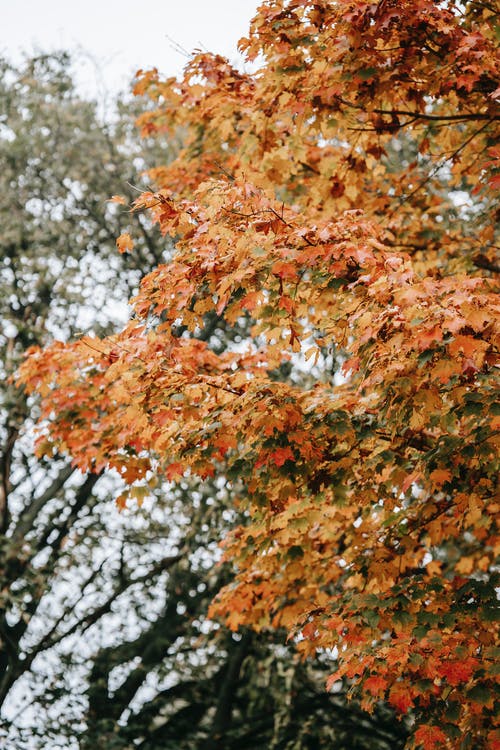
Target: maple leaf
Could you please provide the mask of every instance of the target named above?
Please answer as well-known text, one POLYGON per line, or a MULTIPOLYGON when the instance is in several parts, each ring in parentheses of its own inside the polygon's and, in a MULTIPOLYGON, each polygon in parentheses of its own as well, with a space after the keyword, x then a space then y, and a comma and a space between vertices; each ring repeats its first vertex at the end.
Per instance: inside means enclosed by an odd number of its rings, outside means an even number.
POLYGON ((182 477, 184 473, 184 468, 182 464, 178 462, 174 462, 165 467, 164 473, 168 480, 171 481, 178 479, 182 477))
POLYGON ((430 478, 433 483, 435 487, 441 487, 444 483, 449 481, 452 477, 451 472, 447 469, 434 469, 430 474, 430 478))
POLYGON ((442 749, 445 746, 447 738, 443 730, 436 726, 423 724, 415 731, 415 740, 416 744, 426 750, 442 749))
POLYGON ((435 325, 430 329, 419 331, 418 336, 418 341, 419 347, 422 351, 429 348, 435 343, 442 341, 443 335, 441 327, 439 325, 435 325))
POLYGON ((389 697, 388 699, 391 706, 392 706, 398 711, 402 713, 407 713, 414 705, 408 686, 408 685, 396 682, 390 690, 389 697))
POLYGON ((116 498, 115 503, 119 511, 121 512, 126 509, 127 505, 127 501, 129 496, 128 493, 122 493, 116 498))
POLYGON ((289 313, 291 314, 293 313, 294 305, 293 301, 290 297, 282 295, 281 295, 279 299, 279 308, 285 310, 289 313))
POLYGON ((438 672, 441 677, 445 678, 449 684, 455 686, 463 682, 467 682, 478 667, 478 659, 469 656, 468 658, 455 661, 456 660, 446 660, 439 665, 438 672))
POLYGON ((374 696, 379 696, 384 693, 388 685, 388 680, 380 676, 374 675, 367 678, 363 683, 363 689, 367 691, 374 696))
POLYGON ((247 293, 241 301, 241 306, 248 310, 250 312, 254 311, 258 304, 259 304, 263 296, 261 291, 256 291, 247 293))
POLYGON ((295 461, 295 457, 293 452, 289 446, 283 448, 279 448, 275 450, 269 454, 269 458, 276 466, 281 467, 288 460, 295 461))
POLYGON ((134 244, 130 234, 126 232, 122 234, 117 238, 116 243, 118 249, 121 254, 129 252, 133 249, 134 244))
POLYGON ((297 269, 293 263, 284 261, 276 261, 273 265, 271 271, 282 280, 298 281, 297 269))

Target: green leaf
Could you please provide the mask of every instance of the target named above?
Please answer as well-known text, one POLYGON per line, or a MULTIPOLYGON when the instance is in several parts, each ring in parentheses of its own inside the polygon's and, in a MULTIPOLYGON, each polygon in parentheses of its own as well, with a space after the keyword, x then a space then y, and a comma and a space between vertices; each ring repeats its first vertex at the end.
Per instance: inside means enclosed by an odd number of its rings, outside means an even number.
POLYGON ((302 547, 298 545, 294 545, 289 548, 289 549, 287 553, 287 557, 293 560, 303 558, 304 554, 302 547))
POLYGON ((361 69, 357 71, 357 76, 363 80, 367 80, 374 77, 377 73, 378 72, 377 68, 373 67, 369 67, 367 68, 361 69))
POLYGON ((482 685, 476 685, 467 692, 467 696, 476 703, 483 705, 487 705, 492 703, 493 698, 491 692, 487 688, 482 685))

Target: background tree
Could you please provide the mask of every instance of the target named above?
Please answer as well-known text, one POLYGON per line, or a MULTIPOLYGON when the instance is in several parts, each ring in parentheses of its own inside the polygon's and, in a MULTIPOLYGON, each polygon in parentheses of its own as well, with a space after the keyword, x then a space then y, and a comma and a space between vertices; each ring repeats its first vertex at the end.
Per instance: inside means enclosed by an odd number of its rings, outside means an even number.
MULTIPOLYGON (((137 489, 133 511, 120 514, 112 499, 122 490, 120 477, 79 473, 61 452, 48 459, 33 456, 32 426, 39 413, 37 404, 7 382, 30 345, 46 343, 51 337, 68 338, 90 328, 103 334, 112 331, 141 275, 170 254, 170 246, 140 213, 133 220, 134 253, 119 255, 114 240, 131 221, 120 204, 106 203, 112 194, 123 193, 132 201, 144 167, 170 156, 177 139, 138 142, 132 120, 143 104, 118 103, 109 123, 100 122, 94 103, 81 100, 75 91, 66 54, 28 60, 18 68, 2 60, 0 99, 1 261, 2 377, 2 506, 0 660, 2 721, 0 732, 2 747, 148 748, 271 747, 393 748, 401 744, 406 730, 393 724, 391 712, 382 708, 374 717, 346 704, 342 691, 330 696, 322 689, 329 665, 299 663, 285 644, 285 636, 245 632, 241 637, 206 620, 208 604, 228 576, 227 570, 215 566, 219 536, 235 522, 226 487, 217 479, 202 488, 192 479, 176 487, 161 481, 146 498, 143 486, 137 489)), ((209 339, 220 353, 247 334, 247 321, 228 328, 216 313, 207 315, 196 339, 209 339)))
MULTIPOLYGON (((114 241, 124 216, 104 203, 115 189, 127 189, 127 180, 134 181, 145 162, 140 158, 129 112, 125 119, 118 111, 113 125, 106 126, 98 121, 95 104, 78 99, 69 72, 69 57, 62 55, 37 57, 18 68, 2 60, 0 158, 2 166, 1 237, 2 283, 1 306, 2 326, 2 428, 1 493, 2 555, 1 680, 0 695, 2 704, 19 680, 49 669, 50 660, 42 657, 67 634, 89 626, 111 608, 113 588, 103 586, 100 612, 94 599, 101 583, 97 568, 103 564, 103 553, 93 546, 95 527, 102 528, 97 477, 83 477, 61 457, 50 463, 35 461, 29 432, 37 408, 6 382, 29 345, 46 341, 50 333, 65 336, 92 325, 98 330, 108 330, 117 313, 126 318, 125 300, 137 285, 140 274, 136 261, 119 258, 114 241)), ((155 244, 155 233, 139 218, 141 267, 157 263, 162 253, 155 244)), ((132 584, 125 575, 120 585, 123 592, 132 584)), ((115 561, 121 546, 110 552, 115 561)), ((34 714, 28 712, 28 725, 34 714)))

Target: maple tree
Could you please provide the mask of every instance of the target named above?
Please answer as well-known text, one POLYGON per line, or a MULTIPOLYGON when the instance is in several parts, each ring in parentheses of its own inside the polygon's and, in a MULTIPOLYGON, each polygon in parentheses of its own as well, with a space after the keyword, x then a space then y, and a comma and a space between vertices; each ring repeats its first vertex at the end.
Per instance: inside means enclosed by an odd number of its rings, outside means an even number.
MULTIPOLYGON (((147 274, 134 301, 135 318, 116 337, 91 337, 34 351, 20 370, 19 382, 40 394, 43 419, 38 450, 66 452, 82 471, 116 470, 130 488, 117 501, 140 500, 159 475, 176 484, 184 478, 221 479, 246 521, 224 539, 225 556, 234 566, 235 577, 216 597, 210 611, 233 627, 285 628, 305 656, 330 648, 337 663, 327 687, 345 680, 369 711, 381 700, 415 721, 409 747, 496 747, 494 689, 496 647, 495 534, 498 427, 496 378, 498 336, 497 259, 499 78, 498 13, 486 2, 271 0, 262 4, 240 46, 257 70, 244 74, 217 55, 195 54, 180 80, 162 80, 156 70, 140 74, 135 91, 151 96, 157 108, 140 118, 143 134, 183 134, 185 146, 172 163, 149 172, 157 187, 135 199, 132 210, 146 210, 176 245, 171 260, 147 274), (229 329, 242 325, 249 332, 221 351, 216 325, 229 329)), ((121 252, 134 254, 132 235, 116 240, 121 252)))
MULTIPOLYGON (((0 214, 3 226, 0 241, 0 355, 2 382, 0 389, 0 688, 0 746, 17 750, 54 747, 158 749, 230 748, 315 747, 322 743, 343 750, 392 750, 403 747, 407 727, 394 723, 392 710, 382 705, 372 716, 346 700, 344 690, 328 694, 323 688, 330 666, 328 661, 297 661, 292 645, 284 646, 284 631, 236 634, 207 620, 208 603, 228 579, 228 566, 218 566, 217 540, 236 522, 229 495, 217 479, 201 488, 194 477, 173 488, 161 481, 141 509, 122 514, 112 505, 118 479, 94 474, 82 475, 65 456, 34 457, 32 426, 38 415, 38 403, 8 382, 30 344, 45 345, 55 333, 68 339, 89 322, 102 334, 116 329, 116 305, 123 306, 144 273, 169 255, 170 246, 142 212, 133 216, 134 253, 116 254, 115 238, 130 222, 126 209, 109 202, 110 195, 124 189, 130 202, 137 193, 138 171, 175 150, 175 139, 140 139, 133 118, 144 109, 144 100, 117 99, 111 122, 101 121, 96 103, 78 97, 71 75, 72 58, 63 53, 27 58, 17 65, 0 58, 0 214)), ((246 333, 247 322, 217 333, 221 350, 246 333)))

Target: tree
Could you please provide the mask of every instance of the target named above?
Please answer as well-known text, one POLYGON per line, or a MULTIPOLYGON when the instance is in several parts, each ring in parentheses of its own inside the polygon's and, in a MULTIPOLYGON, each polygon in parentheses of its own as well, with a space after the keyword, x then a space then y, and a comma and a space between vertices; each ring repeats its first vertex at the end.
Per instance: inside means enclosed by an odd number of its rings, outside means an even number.
MULTIPOLYGON (((51 335, 70 336, 83 325, 110 331, 118 310, 122 317, 126 299, 137 286, 142 270, 159 262, 163 249, 156 243, 158 234, 140 217, 136 227, 141 233, 138 258, 119 258, 114 242, 124 217, 105 203, 112 193, 127 188, 126 180, 136 181, 141 165, 130 114, 117 111, 112 125, 103 125, 97 116, 95 103, 83 101, 76 95, 67 54, 30 58, 17 67, 1 59, 0 109, 1 219, 0 257, 2 261, 0 307, 2 334, 0 339, 2 385, 0 396, 1 427, 0 482, 1 561, 0 648, 0 704, 7 710, 2 715, 2 740, 20 747, 16 722, 9 728, 16 696, 24 709, 33 695, 47 703, 51 669, 61 643, 75 633, 83 633, 103 618, 120 594, 126 592, 133 582, 124 575, 118 583, 99 576, 100 538, 104 535, 101 503, 107 492, 96 476, 83 477, 60 456, 50 463, 35 461, 30 433, 38 408, 7 383, 29 345, 45 343, 51 335)), ((28 720, 27 730, 32 747, 33 735, 44 723, 29 710, 17 718, 28 720)), ((110 541, 107 550, 110 577, 120 557, 120 543, 110 541)), ((135 532, 124 535, 121 551, 125 555, 135 532)), ((142 144, 142 160, 148 156, 148 144, 142 144)))
MULTIPOLYGON (((281 634, 235 634, 210 622, 205 615, 210 601, 228 578, 227 568, 217 566, 217 539, 236 522, 225 490, 217 480, 201 488, 194 479, 174 488, 161 481, 152 491, 155 498, 129 514, 121 512, 112 502, 120 484, 116 477, 79 473, 62 454, 38 460, 33 456, 32 426, 38 415, 38 404, 7 382, 30 344, 44 345, 53 335, 69 338, 84 327, 108 334, 117 326, 113 318, 137 285, 141 275, 169 255, 170 247, 141 212, 134 216, 134 254, 117 254, 114 240, 130 221, 125 211, 107 200, 125 189, 131 202, 141 179, 140 170, 175 150, 176 139, 138 141, 133 124, 134 113, 143 111, 144 103, 118 102, 110 123, 100 122, 95 104, 78 98, 70 74, 70 58, 63 54, 28 59, 18 68, 2 60, 0 152, 2 236, 0 242, 2 263, 0 313, 2 321, 1 454, 3 501, 0 582, 1 745, 7 749, 59 747, 66 748, 207 748, 211 746, 266 748, 328 747, 387 750, 402 746, 406 730, 393 724, 391 711, 381 708, 374 717, 346 703, 342 691, 329 695, 322 690, 330 665, 298 662, 281 634), (311 722, 311 712, 323 721, 311 722)), ((218 352, 246 333, 247 323, 228 329, 217 315, 208 316, 198 338, 209 338, 217 328, 218 352)))
POLYGON ((495 747, 493 681, 495 658, 495 478, 497 473, 498 419, 495 415, 498 312, 494 274, 498 271, 495 194, 498 189, 499 56, 496 44, 497 14, 484 2, 271 0, 261 6, 241 47, 250 61, 263 61, 254 73, 240 73, 219 57, 200 53, 188 64, 182 81, 161 81, 155 70, 142 74, 136 88, 156 100, 157 109, 141 118, 144 134, 182 132, 187 144, 171 164, 151 171, 158 188, 135 199, 133 210, 148 209, 164 234, 176 239, 172 260, 146 275, 134 303, 136 317, 119 335, 36 350, 20 371, 20 382, 41 394, 43 419, 38 449, 46 456, 63 449, 81 470, 99 472, 111 467, 127 479, 130 498, 144 491, 151 475, 177 482, 218 477, 246 519, 224 542, 225 556, 234 565, 235 577, 217 596, 210 611, 232 627, 285 628, 305 656, 330 650, 337 664, 327 686, 347 685, 369 711, 382 701, 415 721, 409 747, 495 747), (209 313, 230 328, 246 321, 250 335, 237 346, 218 352, 215 335, 203 342, 188 334, 202 331, 209 313))

